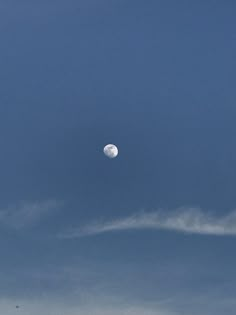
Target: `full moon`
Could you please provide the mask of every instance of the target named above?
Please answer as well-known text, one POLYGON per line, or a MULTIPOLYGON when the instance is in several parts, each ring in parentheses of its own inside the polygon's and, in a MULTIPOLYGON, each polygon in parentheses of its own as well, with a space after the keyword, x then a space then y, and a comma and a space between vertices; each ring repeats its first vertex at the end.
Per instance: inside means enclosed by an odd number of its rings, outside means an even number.
POLYGON ((110 158, 113 158, 117 157, 118 153, 118 148, 113 144, 108 144, 104 147, 103 151, 106 156, 110 158))

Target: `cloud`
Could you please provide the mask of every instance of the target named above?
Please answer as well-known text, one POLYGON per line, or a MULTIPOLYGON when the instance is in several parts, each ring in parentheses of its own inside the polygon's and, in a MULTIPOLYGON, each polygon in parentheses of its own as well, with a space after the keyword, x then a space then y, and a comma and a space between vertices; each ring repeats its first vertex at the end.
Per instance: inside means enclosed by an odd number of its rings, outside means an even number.
POLYGON ((51 300, 43 299, 39 302, 33 299, 29 300, 9 299, 0 299, 0 313, 9 315, 18 314, 30 315, 32 314, 37 315, 41 314, 54 315, 65 315, 63 314, 72 315, 136 315, 176 315, 176 313, 155 309, 154 310, 148 307, 141 306, 120 305, 105 303, 109 305, 94 304, 91 300, 91 305, 75 305, 75 301, 69 304, 64 303, 63 305, 59 300, 51 300), (16 309, 16 305, 20 306, 16 309))
POLYGON ((121 301, 118 303, 112 298, 113 301, 110 301, 110 295, 100 301, 87 300, 87 301, 79 303, 75 300, 65 299, 63 296, 55 298, 42 296, 35 298, 23 298, 23 299, 15 297, 7 298, 0 298, 0 313, 6 315, 24 314, 25 315, 39 315, 43 314, 52 315, 127 315, 183 315, 191 314, 198 315, 208 315, 213 314, 217 315, 226 314, 235 314, 235 300, 222 298, 218 296, 214 298, 208 296, 197 298, 190 298, 189 302, 193 305, 186 305, 186 301, 180 302, 181 306, 168 306, 164 308, 154 304, 144 303, 145 304, 136 303, 135 305, 126 301, 121 301), (16 309, 16 305, 18 305, 19 309, 16 309))
MULTIPOLYGON (((0 292, 1 290, 0 307, 0 314, 9 315, 20 314, 29 315, 33 314, 62 315, 177 315, 208 315, 212 314, 219 315, 223 314, 232 315, 236 313, 236 304, 234 296, 234 286, 230 291, 221 283, 217 286, 214 280, 210 287, 205 280, 201 287, 194 290, 186 279, 191 275, 191 282, 199 281, 202 277, 192 269, 186 269, 187 277, 184 272, 181 282, 180 279, 179 270, 168 268, 164 270, 157 267, 153 275, 157 272, 161 277, 153 277, 149 286, 136 280, 140 273, 147 276, 147 270, 138 267, 134 277, 130 277, 130 270, 124 270, 120 264, 118 268, 123 277, 128 277, 126 284, 121 285, 117 279, 110 277, 111 273, 107 272, 107 266, 103 266, 102 277, 98 276, 99 263, 96 260, 92 265, 86 260, 86 265, 76 262, 76 264, 59 267, 55 264, 48 269, 40 269, 36 268, 27 275, 28 269, 22 272, 22 266, 18 269, 19 273, 10 274, 5 272, 5 277, 8 279, 6 284, 1 280, 5 278, 0 274, 1 278, 0 292), (172 279, 170 286, 175 286, 174 290, 166 289, 165 278, 178 273, 177 283, 172 279), (136 293, 136 287, 142 285, 146 294, 136 293), (16 281, 20 285, 18 289, 15 288, 16 281), (42 286, 40 290, 36 289, 38 285, 42 286), (17 304, 21 307, 18 309, 14 308, 17 304), (68 281, 73 283, 68 286, 68 281), (9 283, 11 288, 7 289, 9 283), (16 279, 15 283, 11 281, 16 279)), ((112 264, 111 272, 115 272, 116 266, 112 264)), ((134 266, 132 262, 130 266, 133 270, 134 266)))
POLYGON ((125 218, 117 219, 110 221, 96 222, 73 230, 60 236, 63 238, 76 238, 95 235, 105 233, 116 231, 133 230, 168 230, 191 234, 214 235, 222 236, 227 235, 236 235, 236 211, 231 212, 223 216, 217 216, 211 213, 207 213, 197 208, 182 208, 175 211, 167 211, 161 210, 148 213, 139 213, 125 218))
POLYGON ((37 201, 33 202, 24 201, 17 204, 11 205, 4 209, 0 210, 0 224, 8 227, 16 229, 20 229, 24 227, 33 225, 49 214, 54 211, 58 208, 61 207, 62 203, 58 201, 54 200, 48 200, 41 202, 37 201))

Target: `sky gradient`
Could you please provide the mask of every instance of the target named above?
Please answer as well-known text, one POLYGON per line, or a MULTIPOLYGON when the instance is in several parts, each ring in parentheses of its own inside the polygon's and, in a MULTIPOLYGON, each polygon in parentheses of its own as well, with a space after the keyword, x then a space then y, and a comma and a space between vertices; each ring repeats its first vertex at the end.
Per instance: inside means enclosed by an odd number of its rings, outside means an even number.
POLYGON ((0 4, 0 144, 1 148, 0 205, 0 313, 7 315, 19 314, 74 315, 233 315, 236 311, 236 255, 234 250, 236 231, 236 147, 235 143, 236 125, 236 58, 236 4, 232 1, 184 1, 104 0, 30 1, 2 0, 0 4), (108 143, 116 143, 120 155, 111 161, 103 153, 103 147, 108 143))

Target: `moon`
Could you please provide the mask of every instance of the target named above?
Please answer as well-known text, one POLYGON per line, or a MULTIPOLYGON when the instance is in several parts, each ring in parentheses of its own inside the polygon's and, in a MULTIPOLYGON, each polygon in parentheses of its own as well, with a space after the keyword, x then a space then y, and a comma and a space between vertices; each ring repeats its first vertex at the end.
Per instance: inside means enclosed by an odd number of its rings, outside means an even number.
POLYGON ((104 153, 107 157, 112 159, 113 158, 117 157, 118 153, 118 148, 113 144, 108 144, 104 147, 103 151, 104 153))

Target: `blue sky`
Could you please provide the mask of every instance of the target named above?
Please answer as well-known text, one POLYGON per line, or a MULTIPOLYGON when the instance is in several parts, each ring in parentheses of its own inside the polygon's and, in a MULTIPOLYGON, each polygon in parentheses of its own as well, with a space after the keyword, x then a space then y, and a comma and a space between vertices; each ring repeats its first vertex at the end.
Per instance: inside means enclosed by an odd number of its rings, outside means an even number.
POLYGON ((103 0, 31 1, 2 0, 0 6, 0 144, 1 148, 0 205, 0 314, 95 315, 207 315, 236 314, 235 294, 236 286, 235 262, 236 208, 236 148, 235 144, 236 92, 235 88, 236 72, 236 4, 232 1, 126 1, 103 0), (103 155, 103 146, 114 142, 119 148, 119 157, 111 160, 103 155))

